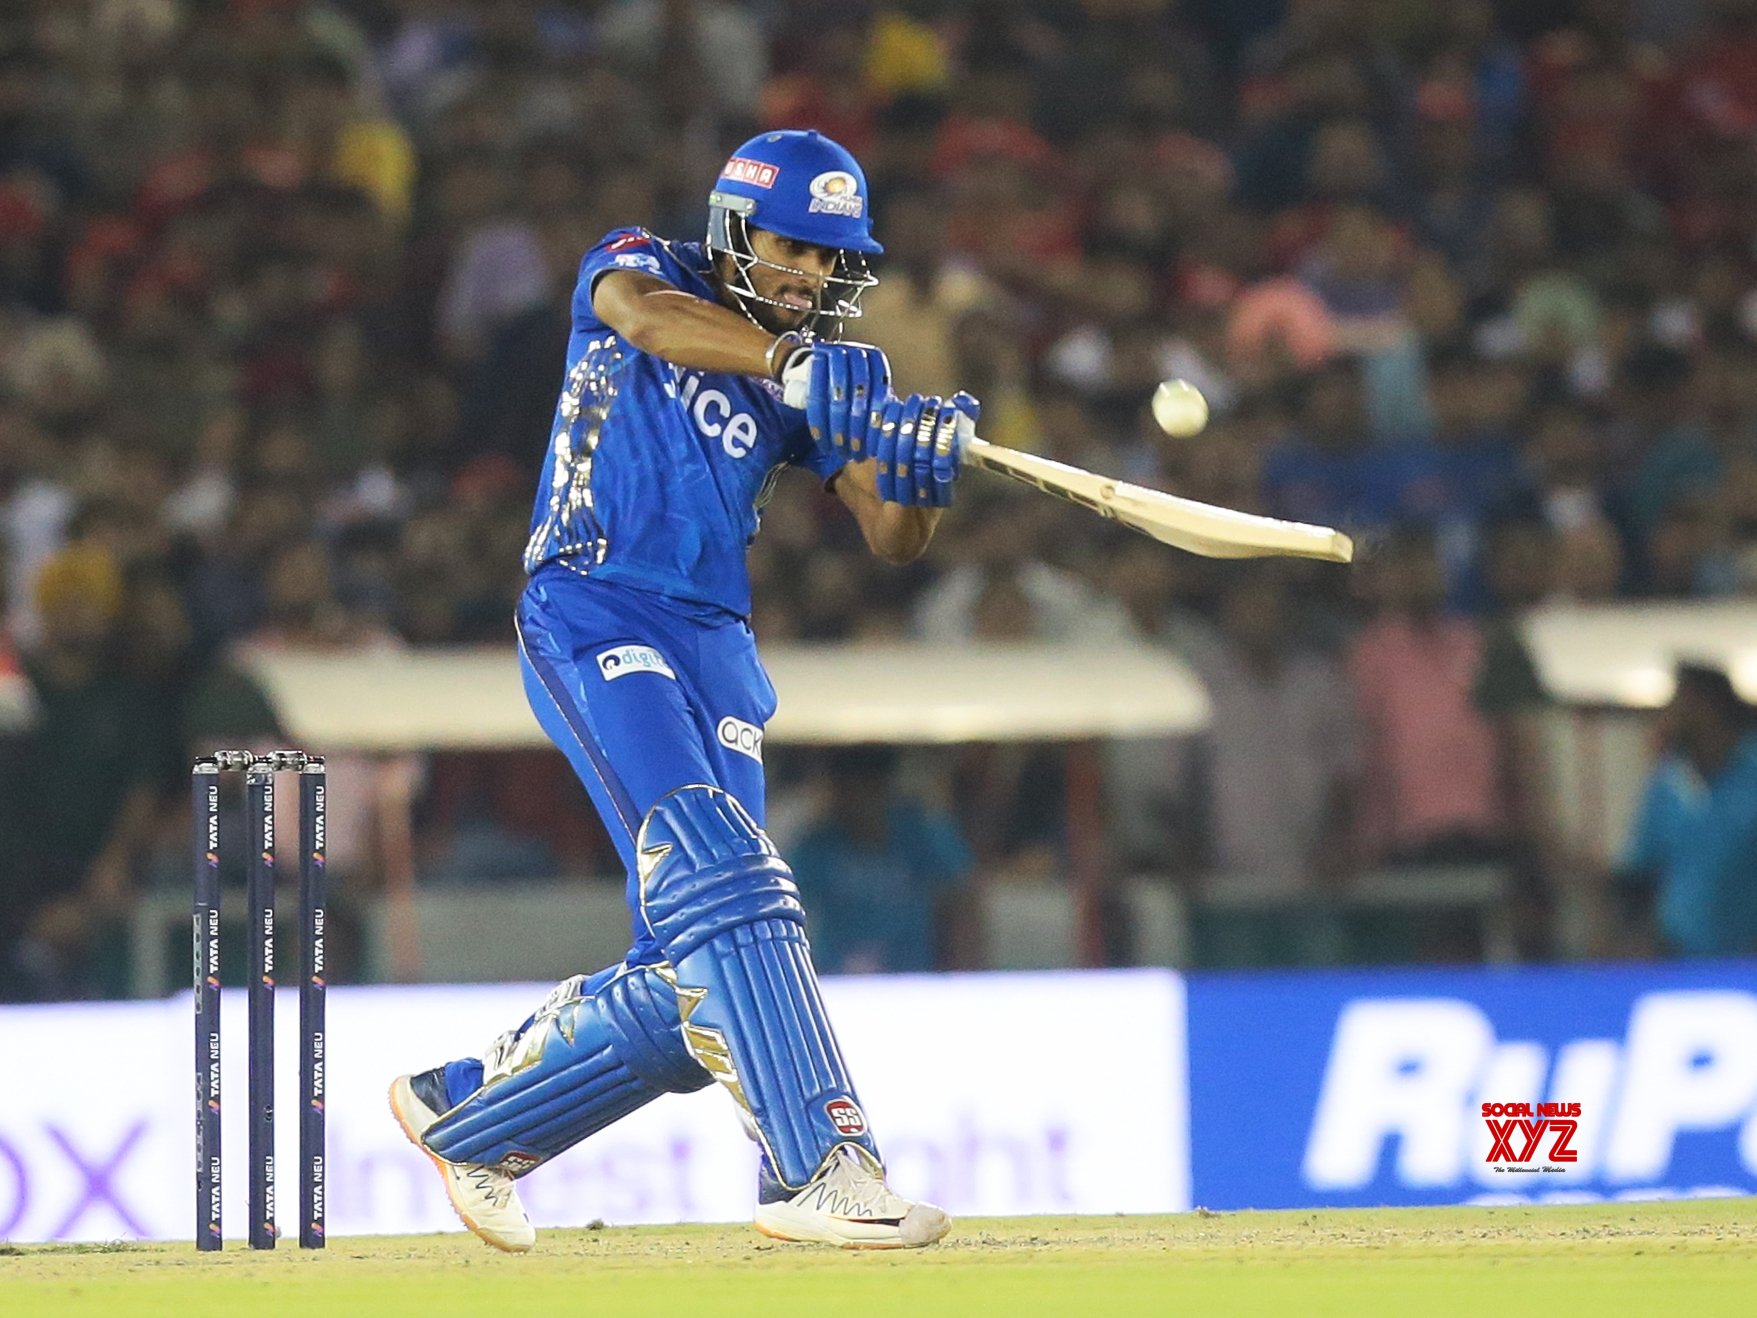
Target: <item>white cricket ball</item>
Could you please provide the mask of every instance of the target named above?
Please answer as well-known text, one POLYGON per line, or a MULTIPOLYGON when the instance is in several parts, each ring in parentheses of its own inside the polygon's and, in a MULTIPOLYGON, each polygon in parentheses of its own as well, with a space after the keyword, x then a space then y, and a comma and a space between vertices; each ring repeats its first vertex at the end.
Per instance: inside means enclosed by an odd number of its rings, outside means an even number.
POLYGON ((1152 413, 1161 430, 1170 436, 1178 438, 1192 437, 1203 430, 1209 418, 1209 407, 1201 392, 1188 382, 1180 379, 1162 381, 1156 389, 1151 402, 1152 413))

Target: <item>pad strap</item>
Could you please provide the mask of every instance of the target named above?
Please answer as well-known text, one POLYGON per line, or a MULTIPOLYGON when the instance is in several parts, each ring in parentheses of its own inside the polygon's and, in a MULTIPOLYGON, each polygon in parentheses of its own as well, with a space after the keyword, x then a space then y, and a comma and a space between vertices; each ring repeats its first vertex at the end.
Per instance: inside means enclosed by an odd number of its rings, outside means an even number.
POLYGON ((424 1145, 449 1162, 491 1165, 517 1177, 665 1093, 694 1091, 712 1079, 692 1058, 681 1039, 677 997, 664 968, 619 967, 591 978, 576 977, 561 984, 523 1027, 499 1038, 484 1059, 484 1081, 478 1090, 442 1116, 424 1135, 424 1145))
POLYGON ((684 1043, 703 1068, 725 1086, 753 1122, 768 1160, 785 1186, 805 1186, 836 1147, 853 1142, 879 1157, 822 1002, 805 935, 804 915, 790 871, 768 839, 734 798, 716 787, 690 786, 672 793, 650 809, 637 840, 641 899, 647 920, 674 968, 684 1043))

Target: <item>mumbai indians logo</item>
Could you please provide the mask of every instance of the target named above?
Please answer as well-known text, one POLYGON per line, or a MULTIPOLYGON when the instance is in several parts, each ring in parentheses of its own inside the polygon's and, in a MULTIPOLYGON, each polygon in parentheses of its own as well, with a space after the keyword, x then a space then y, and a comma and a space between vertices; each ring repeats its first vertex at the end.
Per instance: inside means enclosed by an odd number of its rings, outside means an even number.
POLYGON ((820 174, 811 181, 809 189, 813 199, 808 206, 808 211, 858 218, 862 216, 864 203, 858 192, 858 184, 851 172, 836 170, 820 174))

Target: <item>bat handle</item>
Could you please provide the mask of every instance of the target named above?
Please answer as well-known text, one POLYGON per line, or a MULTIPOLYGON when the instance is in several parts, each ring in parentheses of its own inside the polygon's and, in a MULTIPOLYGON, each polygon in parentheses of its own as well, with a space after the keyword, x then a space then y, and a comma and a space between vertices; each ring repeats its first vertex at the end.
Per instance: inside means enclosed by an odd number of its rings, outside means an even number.
MULTIPOLYGON (((782 387, 782 400, 785 406, 801 410, 805 408, 809 399, 810 386, 809 361, 800 366, 789 367, 783 374, 782 387)), ((989 447, 988 443, 971 433, 969 422, 964 421, 956 428, 961 454, 968 455, 989 447)))

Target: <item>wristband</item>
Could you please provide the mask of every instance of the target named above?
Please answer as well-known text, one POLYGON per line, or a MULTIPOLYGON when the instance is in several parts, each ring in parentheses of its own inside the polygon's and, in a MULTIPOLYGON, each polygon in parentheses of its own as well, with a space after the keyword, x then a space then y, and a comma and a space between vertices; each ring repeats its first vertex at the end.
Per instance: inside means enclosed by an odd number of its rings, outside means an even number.
POLYGON ((777 336, 765 355, 765 366, 770 377, 778 381, 785 370, 795 351, 806 346, 805 336, 796 331, 788 331, 777 336), (782 352, 784 345, 787 351, 782 352))

